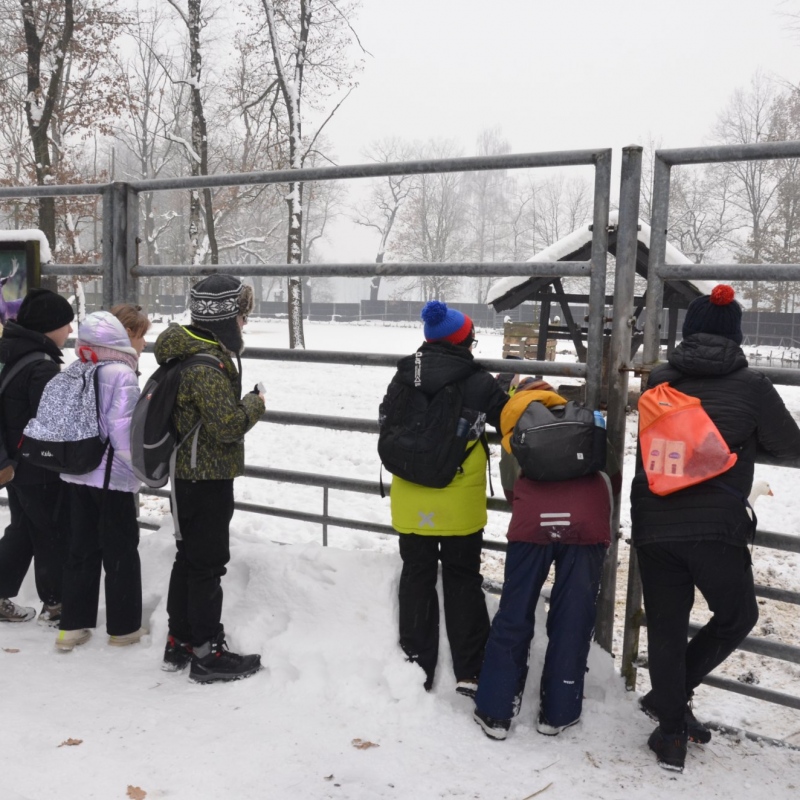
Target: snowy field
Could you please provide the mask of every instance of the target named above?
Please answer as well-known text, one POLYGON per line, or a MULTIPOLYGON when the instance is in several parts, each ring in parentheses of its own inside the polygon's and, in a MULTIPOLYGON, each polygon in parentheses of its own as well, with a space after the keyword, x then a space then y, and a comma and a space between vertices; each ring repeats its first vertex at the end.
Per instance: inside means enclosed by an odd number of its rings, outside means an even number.
MULTIPOLYGON (((250 680, 222 686, 192 686, 184 674, 166 674, 159 669, 166 632, 166 589, 174 550, 170 520, 160 500, 149 498, 142 515, 162 522, 161 530, 141 536, 146 624, 153 633, 139 646, 123 649, 107 647, 101 598, 100 625, 93 640, 68 655, 53 650, 54 632, 32 624, 0 627, 1 692, 0 697, 0 800, 73 800, 127 798, 274 800, 284 799, 465 798, 485 800, 545 798, 662 799, 682 792, 703 800, 760 797, 782 800, 800 797, 800 752, 718 734, 708 746, 691 745, 684 775, 659 770, 645 742, 653 724, 636 708, 636 696, 625 691, 614 659, 593 645, 582 722, 554 739, 534 731, 539 675, 546 642, 542 602, 522 711, 505 742, 489 741, 471 719, 471 701, 455 694, 447 644, 443 642, 434 690, 426 694, 418 667, 405 663, 396 641, 396 592, 400 565, 395 538, 341 529, 329 530, 329 548, 321 547, 321 526, 237 512, 232 527, 232 560, 225 580, 224 620, 231 644, 241 652, 261 652, 265 669, 250 680)), ((244 359, 244 385, 266 384, 268 409, 373 418, 392 372, 386 368, 291 364, 244 359)), ((377 480, 379 467, 373 435, 261 424, 247 437, 249 464, 377 480)), ((800 712, 701 687, 696 704, 697 716, 800 744, 800 712)), ((307 348, 407 354, 421 342, 420 328, 306 323, 307 348)), ((769 481, 776 496, 759 500, 758 513, 762 529, 800 534, 796 472, 757 466, 756 476, 769 481)), ((322 490, 239 478, 236 485, 239 500, 322 513, 322 490)), ((800 666, 737 653, 720 672, 735 679, 748 675, 763 687, 800 694, 800 666)), ((800 557, 756 548, 757 582, 800 591, 800 557)), ((799 608, 765 601, 755 635, 800 645, 799 608)), ((330 514, 389 524, 389 501, 371 495, 331 492, 330 514)), ((286 322, 250 321, 245 339, 251 347, 286 347, 286 322)), ((478 357, 500 358, 502 336, 479 330, 478 357)), ((618 624, 624 603, 628 545, 620 542, 618 624)), ((633 465, 635 417, 631 418, 626 456, 626 498, 633 465)), ((488 535, 502 540, 509 515, 491 514, 488 535)), ((800 420, 800 389, 779 388, 789 407, 800 420)), ((502 578, 502 556, 486 554, 485 575, 502 578)), ((31 574, 18 601, 37 603, 31 574)), ((148 354, 141 365, 145 377, 155 366, 148 354)), ((623 507, 623 538, 629 534, 629 511, 623 507)), ((7 511, 0 508, 0 524, 7 524, 7 511)), ((495 488, 501 486, 494 458, 495 488)))

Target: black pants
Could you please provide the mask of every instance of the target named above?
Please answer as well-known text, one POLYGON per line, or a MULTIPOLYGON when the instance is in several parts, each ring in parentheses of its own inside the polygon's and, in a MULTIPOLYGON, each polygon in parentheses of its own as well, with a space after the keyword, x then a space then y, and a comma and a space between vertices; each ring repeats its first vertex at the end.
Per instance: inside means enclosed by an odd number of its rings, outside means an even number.
POLYGON ((72 527, 69 555, 64 573, 63 607, 60 628, 66 630, 96 627, 99 598, 101 567, 105 570, 106 627, 109 635, 125 635, 138 630, 141 626, 142 602, 141 566, 138 552, 139 530, 136 516, 135 495, 130 492, 115 491, 69 483, 72 527))
POLYGON ((649 671, 652 685, 651 700, 664 732, 676 732, 682 728, 685 707, 694 690, 710 672, 725 660, 745 638, 758 620, 758 608, 755 596, 751 558, 747 547, 711 541, 649 544, 637 548, 647 622, 649 671), (687 645, 689 619, 694 600, 695 587, 701 592, 713 614, 712 618, 687 645))
POLYGON ((0 542, 0 597, 13 598, 18 594, 22 583, 33 559, 36 590, 42 602, 52 606, 62 601, 62 574, 68 548, 70 526, 68 493, 66 485, 60 480, 51 483, 7 486, 11 519, 0 542))
POLYGON ((399 621, 400 645, 408 657, 422 667, 426 674, 426 688, 431 688, 438 658, 439 638, 439 606, 436 588, 439 560, 442 565, 445 622, 456 680, 479 676, 490 625, 483 592, 480 563, 483 534, 482 530, 467 536, 425 536, 414 534, 400 534, 400 552, 403 562, 399 588, 399 621))
POLYGON ((229 526, 234 512, 233 480, 219 480, 199 481, 176 480, 175 488, 181 537, 177 542, 177 552, 170 579, 167 608, 170 634, 197 647, 213 639, 222 631, 221 617, 223 598, 221 578, 226 572, 226 565, 230 559, 229 542, 229 526))

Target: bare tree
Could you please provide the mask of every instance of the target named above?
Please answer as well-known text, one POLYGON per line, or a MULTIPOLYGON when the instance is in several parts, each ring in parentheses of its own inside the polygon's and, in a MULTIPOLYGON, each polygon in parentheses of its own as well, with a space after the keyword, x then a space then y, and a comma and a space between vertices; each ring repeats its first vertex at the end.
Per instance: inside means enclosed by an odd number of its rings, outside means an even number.
MULTIPOLYGON (((374 229, 379 235, 375 264, 382 264, 386 255, 388 243, 396 222, 399 210, 408 197, 412 186, 411 177, 406 175, 384 177, 373 181, 369 197, 353 210, 352 220, 358 225, 374 229)), ((409 160, 414 156, 412 145, 397 138, 391 138, 374 143, 364 151, 365 157, 377 163, 386 163, 409 160)), ((370 283, 370 301, 378 300, 381 281, 381 274, 375 274, 370 283)))

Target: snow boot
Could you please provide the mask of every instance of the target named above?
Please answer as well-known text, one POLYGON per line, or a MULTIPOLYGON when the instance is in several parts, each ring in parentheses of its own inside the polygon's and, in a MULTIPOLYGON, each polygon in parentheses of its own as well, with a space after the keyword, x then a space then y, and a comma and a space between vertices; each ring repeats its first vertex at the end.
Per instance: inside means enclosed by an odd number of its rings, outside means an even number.
POLYGON ((88 629, 82 628, 73 630, 63 630, 59 631, 55 644, 55 648, 63 652, 68 652, 73 651, 74 647, 85 643, 91 638, 92 632, 88 629))
POLYGON ((122 635, 109 635, 108 645, 118 647, 127 646, 133 644, 139 643, 142 637, 148 634, 149 630, 141 626, 139 629, 128 634, 122 635))
POLYGON ((476 707, 473 713, 473 719, 481 728, 486 736, 495 740, 504 740, 508 733, 511 721, 510 719, 496 719, 480 712, 476 707))
MULTIPOLYGON (((684 714, 684 722, 686 723, 688 736, 689 741, 700 744, 706 744, 710 742, 712 737, 711 732, 707 726, 701 722, 694 716, 690 702, 688 702, 684 714)), ((654 721, 659 722, 658 716, 655 710, 651 704, 651 693, 647 693, 638 700, 639 708, 649 717, 654 721)))
POLYGON ((19 606, 8 598, 0 598, 0 622, 8 622, 13 623, 26 622, 32 619, 36 616, 35 608, 19 606))
POLYGON ((168 672, 178 672, 190 665, 193 651, 191 645, 187 642, 181 642, 172 635, 168 635, 168 637, 161 669, 168 672))
POLYGON ((466 679, 457 680, 455 692, 459 694, 474 699, 476 695, 478 686, 478 678, 468 678, 466 679))
POLYGON ((229 651, 226 643, 224 632, 220 632, 214 639, 194 648, 191 660, 189 680, 196 683, 228 682, 249 677, 261 669, 261 656, 257 654, 243 656, 229 651))
POLYGON ((536 727, 538 733, 548 736, 556 736, 566 729, 577 724, 580 718, 578 718, 566 724, 559 726, 553 726, 547 722, 541 712, 540 712, 538 716, 536 727))
POLYGON ((58 603, 50 605, 45 603, 42 608, 37 620, 37 624, 46 627, 58 627, 60 623, 62 606, 58 603))
POLYGON ((683 731, 678 733, 664 733, 659 726, 653 731, 648 740, 648 747, 656 754, 658 765, 665 769, 683 773, 687 749, 688 738, 685 727, 683 731))

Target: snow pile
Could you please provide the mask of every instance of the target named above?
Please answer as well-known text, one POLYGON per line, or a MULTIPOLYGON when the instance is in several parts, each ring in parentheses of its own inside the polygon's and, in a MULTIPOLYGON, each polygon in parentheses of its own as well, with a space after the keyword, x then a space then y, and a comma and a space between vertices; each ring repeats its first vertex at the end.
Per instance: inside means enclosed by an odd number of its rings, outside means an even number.
POLYGON ((22 229, 18 230, 0 230, 0 242, 35 241, 39 241, 40 255, 40 262, 44 264, 52 262, 53 258, 48 241, 45 235, 41 230, 35 229, 22 229))

